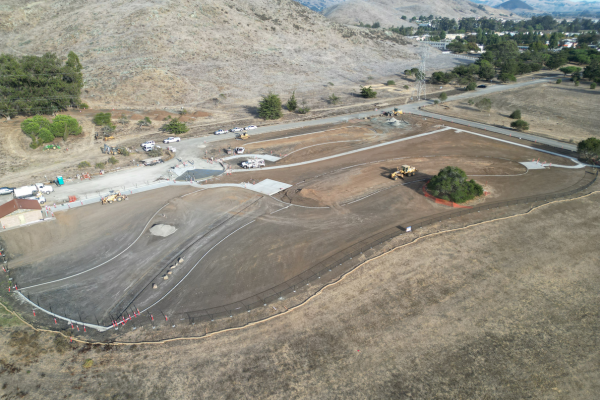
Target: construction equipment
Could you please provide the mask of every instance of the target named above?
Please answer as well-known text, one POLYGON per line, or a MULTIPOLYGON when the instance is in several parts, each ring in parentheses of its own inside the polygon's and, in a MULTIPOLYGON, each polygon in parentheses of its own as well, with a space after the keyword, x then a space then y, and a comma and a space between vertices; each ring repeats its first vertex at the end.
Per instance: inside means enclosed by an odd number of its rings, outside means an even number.
POLYGON ((245 132, 240 134, 236 137, 239 139, 244 140, 249 139, 249 135, 245 132))
POLYGON ((397 168, 397 170, 391 173, 390 178, 394 180, 398 180, 400 178, 404 179, 405 177, 410 176, 414 176, 417 171, 418 170, 414 167, 407 165, 402 165, 401 167, 397 168))
POLYGON ((102 198, 102 204, 111 203, 115 201, 120 202, 124 200, 126 200, 129 198, 125 195, 121 194, 121 192, 117 192, 112 194, 111 194, 102 198))
POLYGON ((395 107, 393 114, 395 116, 399 115, 403 115, 403 111, 396 108, 395 107))
POLYGON ((106 141, 112 140, 116 138, 113 136, 105 136, 103 140, 106 141))

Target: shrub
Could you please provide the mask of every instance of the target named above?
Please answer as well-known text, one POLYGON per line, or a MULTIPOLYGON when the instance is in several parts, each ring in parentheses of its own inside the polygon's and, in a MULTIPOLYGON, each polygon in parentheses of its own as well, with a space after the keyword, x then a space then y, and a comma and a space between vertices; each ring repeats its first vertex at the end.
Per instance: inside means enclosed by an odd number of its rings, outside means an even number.
POLYGON ((84 109, 89 109, 89 105, 86 103, 81 103, 79 106, 79 108, 84 109))
POLYGON ((21 123, 21 128, 24 133, 29 136, 33 138, 33 137, 37 136, 42 128, 49 129, 51 122, 44 117, 40 115, 36 115, 26 119, 21 123))
POLYGON ((92 367, 93 365, 93 360, 91 359, 86 359, 84 363, 83 364, 83 368, 88 369, 92 367))
POLYGON ((393 80, 388 80, 386 83, 387 86, 393 86, 395 85, 395 81, 393 80))
POLYGON ((65 115, 57 115, 54 119, 49 129, 54 137, 62 137, 66 142, 68 135, 78 135, 82 133, 82 128, 76 119, 72 117, 65 115))
POLYGON ((516 77, 512 74, 507 73, 503 73, 499 75, 499 80, 504 83, 509 82, 516 82, 516 77))
POLYGON ((331 86, 334 86, 334 83, 330 82, 327 83, 331 86))
POLYGON ((520 131, 528 130, 529 128, 529 126, 527 122, 523 120, 519 119, 515 121, 513 121, 510 126, 520 131))
POLYGON ((297 113, 302 114, 307 114, 311 109, 309 107, 305 106, 297 109, 297 113))
POLYGON ((295 92, 294 90, 291 96, 286 104, 287 109, 292 112, 296 110, 298 105, 297 106, 297 101, 295 97, 295 92))
POLYGON ((473 104, 474 106, 474 100, 470 99, 468 100, 468 104, 472 106, 473 104))
POLYGON ((472 91, 476 89, 476 83, 474 82, 469 82, 466 87, 467 92, 468 91, 472 91))
POLYGON ((436 105, 439 104, 439 100, 434 100, 434 104, 436 105))
POLYGON ((510 118, 515 119, 521 119, 521 111, 518 109, 517 108, 510 116, 510 118))
POLYGON ((181 122, 176 119, 172 119, 169 123, 164 125, 161 129, 172 134, 180 134, 185 133, 189 131, 189 129, 185 123, 181 122))
POLYGON ((442 92, 439 96, 440 101, 442 101, 442 102, 447 100, 447 96, 446 92, 442 92))
POLYGON ((379 22, 375 22, 374 24, 373 22, 372 28, 376 28, 374 29, 380 28, 380 26, 381 26, 379 22))
POLYGON ((592 137, 579 142, 577 146, 578 156, 580 160, 594 164, 596 163, 600 157, 600 139, 592 137))
POLYGON ((281 101, 278 95, 270 93, 264 97, 260 102, 258 111, 259 117, 268 120, 273 120, 278 119, 282 117, 282 108, 281 101))
POLYGON ((99 169, 103 169, 105 167, 106 163, 100 162, 99 162, 95 164, 95 168, 99 169))
POLYGON ((128 149, 124 147, 120 149, 120 154, 122 154, 124 156, 129 156, 130 154, 131 153, 127 150, 128 149))
POLYGON ((51 133, 49 129, 43 128, 39 130, 39 139, 41 142, 46 143, 52 142, 55 138, 53 134, 51 133))
POLYGON ((97 113, 93 118, 93 123, 98 126, 109 125, 111 124, 111 113, 97 113))
POLYGON ((435 196, 446 200, 450 200, 457 203, 463 203, 483 194, 483 187, 473 180, 467 180, 467 176, 465 172, 456 167, 448 166, 443 169, 435 176, 431 179, 427 185, 427 189, 435 196))
POLYGON ((561 80, 560 78, 556 80, 556 84, 561 84, 562 82, 562 78, 561 80))
POLYGON ((108 159, 108 163, 109 163, 113 165, 117 164, 120 161, 117 159, 113 156, 112 156, 108 159))
POLYGON ((408 85, 404 85, 403 88, 405 89, 409 89, 409 86, 408 85))
POLYGON ((595 89, 597 85, 595 82, 592 82, 590 85, 590 89, 595 89))
POLYGON ((377 94, 378 93, 373 90, 372 90, 371 86, 367 87, 361 87, 361 96, 365 98, 375 98, 377 94))
POLYGON ((475 103, 475 106, 481 110, 479 111, 488 111, 490 110, 492 105, 492 101, 491 100, 487 98, 483 98, 475 103))
POLYGON ((149 157, 159 157, 163 154, 162 149, 156 148, 152 150, 151 150, 146 153, 149 157))
POLYGON ((334 94, 331 94, 328 99, 328 102, 329 100, 330 104, 335 105, 339 103, 340 99, 339 97, 334 94))
MULTIPOLYGON (((137 123, 139 127, 144 126, 148 126, 152 125, 152 122, 149 117, 145 116, 144 119, 141 120, 137 123)), ((170 115, 169 118, 165 118, 165 120, 170 119, 170 115)))
POLYGON ((124 114, 123 113, 118 121, 118 122, 123 125, 129 124, 130 121, 128 117, 124 114))
POLYGON ((182 108, 179 112, 180 115, 182 116, 187 114, 189 112, 184 108, 182 108))
POLYGON ((78 168, 82 168, 91 167, 91 164, 87 161, 83 161, 78 164, 78 168))
POLYGON ((577 80, 574 82, 574 86, 579 86, 580 84, 578 80, 577 80))

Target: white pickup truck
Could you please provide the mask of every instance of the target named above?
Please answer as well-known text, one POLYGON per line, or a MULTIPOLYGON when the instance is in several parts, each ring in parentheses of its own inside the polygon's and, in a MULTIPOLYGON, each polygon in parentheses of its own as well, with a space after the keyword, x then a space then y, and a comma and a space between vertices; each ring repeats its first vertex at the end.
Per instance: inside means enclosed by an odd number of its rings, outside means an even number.
POLYGON ((44 185, 43 183, 36 183, 35 185, 37 189, 40 193, 48 194, 53 192, 53 187, 48 185, 44 185))
POLYGON ((249 159, 249 160, 242 162, 241 165, 244 168, 257 168, 264 167, 266 162, 262 159, 249 159))

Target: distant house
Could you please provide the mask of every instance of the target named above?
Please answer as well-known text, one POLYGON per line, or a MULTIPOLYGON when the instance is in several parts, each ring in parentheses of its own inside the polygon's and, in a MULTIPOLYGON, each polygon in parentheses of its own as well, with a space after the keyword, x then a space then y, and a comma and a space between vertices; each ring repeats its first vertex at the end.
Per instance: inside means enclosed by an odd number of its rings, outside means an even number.
POLYGON ((0 206, 0 223, 2 227, 1 229, 5 229, 25 225, 43 220, 42 208, 37 200, 14 199, 0 206))

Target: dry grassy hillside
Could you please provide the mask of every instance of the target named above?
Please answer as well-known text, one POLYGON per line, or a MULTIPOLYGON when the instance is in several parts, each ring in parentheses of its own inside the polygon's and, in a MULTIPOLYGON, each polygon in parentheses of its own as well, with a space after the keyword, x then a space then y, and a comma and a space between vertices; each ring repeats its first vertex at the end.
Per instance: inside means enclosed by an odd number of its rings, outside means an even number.
POLYGON ((233 102, 254 98, 269 91, 288 91, 298 88, 322 87, 329 82, 339 83, 363 79, 367 76, 387 76, 401 70, 400 62, 415 59, 412 47, 403 45, 401 37, 341 26, 291 0, 201 0, 138 0, 132 1, 110 0, 57 0, 35 1, 5 0, 0 7, 0 53, 39 55, 49 51, 65 56, 71 49, 78 54, 84 67, 85 86, 83 98, 93 107, 112 105, 116 107, 153 107, 184 105, 201 107, 214 102, 233 102))
POLYGON ((360 22, 371 24, 379 21, 383 27, 396 26, 407 26, 412 25, 400 18, 404 15, 408 18, 432 15, 458 19, 464 17, 498 17, 502 15, 506 16, 510 13, 505 10, 497 10, 487 6, 484 10, 477 9, 477 5, 466 0, 449 0, 445 1, 431 0, 349 0, 333 6, 325 10, 324 14, 333 21, 345 24, 356 24, 360 22))

